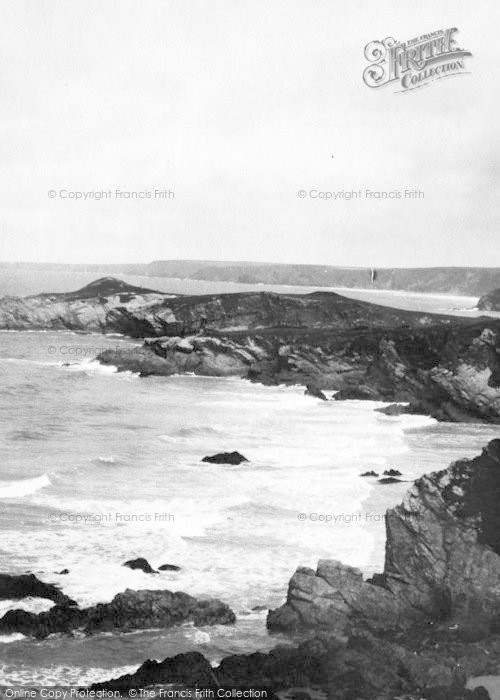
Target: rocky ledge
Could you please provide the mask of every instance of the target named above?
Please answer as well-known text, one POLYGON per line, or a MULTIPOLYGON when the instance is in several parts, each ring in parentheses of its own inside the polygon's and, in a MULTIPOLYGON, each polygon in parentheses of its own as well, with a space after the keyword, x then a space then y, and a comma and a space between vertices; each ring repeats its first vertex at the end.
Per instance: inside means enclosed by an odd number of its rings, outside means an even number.
POLYGON ((111 602, 82 609, 64 602, 57 604, 48 611, 37 614, 18 609, 8 611, 0 620, 0 634, 20 633, 37 638, 44 638, 53 633, 70 633, 77 630, 89 634, 100 632, 128 632, 141 629, 166 628, 187 622, 191 622, 198 626, 221 624, 231 624, 235 622, 235 615, 227 605, 216 599, 197 599, 184 593, 165 590, 143 590, 135 591, 128 589, 116 595, 111 602))
POLYGON ((463 698, 488 699, 485 689, 465 690, 466 681, 473 676, 500 675, 500 440, 494 440, 475 459, 458 461, 445 470, 421 477, 408 491, 401 505, 386 512, 387 543, 384 572, 365 582, 360 571, 334 560, 320 561, 316 570, 299 568, 291 579, 286 604, 268 614, 269 631, 287 634, 294 646, 279 645, 269 653, 228 656, 215 669, 198 653, 183 654, 160 662, 147 660, 136 672, 93 687, 121 690, 159 684, 177 683, 187 687, 267 688, 272 692, 299 690, 304 698, 317 697, 318 689, 334 700, 418 700, 459 700, 463 698))

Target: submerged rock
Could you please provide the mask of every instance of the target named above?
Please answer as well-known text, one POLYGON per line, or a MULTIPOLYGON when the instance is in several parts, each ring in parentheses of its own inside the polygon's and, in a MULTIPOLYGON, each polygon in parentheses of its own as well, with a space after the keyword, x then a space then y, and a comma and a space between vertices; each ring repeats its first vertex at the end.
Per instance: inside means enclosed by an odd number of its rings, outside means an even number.
POLYGON ((11 599, 21 599, 27 597, 36 597, 45 598, 53 601, 59 605, 76 605, 76 603, 62 592, 57 586, 40 581, 35 575, 31 574, 16 575, 0 574, 0 600, 11 599))
POLYGON ((53 633, 69 633, 76 630, 89 634, 100 632, 128 632, 140 629, 167 628, 187 622, 191 622, 198 626, 221 624, 231 624, 235 622, 235 615, 229 607, 217 599, 197 599, 184 593, 165 590, 143 590, 135 591, 128 588, 125 592, 117 594, 110 602, 82 609, 65 605, 56 605, 48 611, 36 614, 20 610, 9 610, 0 620, 0 634, 20 633, 38 638, 44 638, 53 633))
POLYGON ((158 567, 158 571, 180 571, 181 567, 176 565, 168 564, 164 564, 158 567))
POLYGON ((390 477, 379 478, 378 483, 385 484, 401 483, 403 481, 402 480, 392 476, 390 477))
POLYGON ((146 573, 157 573, 157 571, 152 568, 148 561, 144 558, 140 557, 132 560, 130 560, 124 563, 123 566, 127 567, 133 570, 140 570, 146 573))
POLYGON ((244 462, 250 461, 237 451, 220 453, 211 456, 207 456, 202 459, 202 462, 212 463, 219 464, 223 464, 238 465, 244 462))

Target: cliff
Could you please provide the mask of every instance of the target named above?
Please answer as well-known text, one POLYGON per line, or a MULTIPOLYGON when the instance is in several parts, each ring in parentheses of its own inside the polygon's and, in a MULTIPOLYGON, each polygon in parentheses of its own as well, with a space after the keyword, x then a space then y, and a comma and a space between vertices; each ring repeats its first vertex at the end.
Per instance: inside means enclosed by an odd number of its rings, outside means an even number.
POLYGON ((318 692, 337 700, 393 700, 397 698, 439 700, 484 699, 489 697, 485 690, 466 691, 465 684, 471 676, 500 674, 500 440, 494 440, 475 459, 458 461, 445 470, 421 477, 409 490, 401 505, 386 512, 387 541, 384 572, 365 582, 360 571, 334 560, 321 560, 316 570, 299 568, 290 581, 286 604, 268 614, 268 629, 289 635, 295 646, 279 645, 269 653, 226 656, 214 669, 201 654, 193 652, 160 661, 147 661, 134 673, 93 687, 120 691, 156 684, 177 683, 184 687, 265 688, 272 692, 302 693, 301 698, 318 697, 318 692))
POLYGON ((482 310, 493 311, 500 311, 500 289, 496 289, 489 292, 481 297, 478 302, 477 307, 482 310))
POLYGON ((169 295, 151 290, 133 286, 113 277, 103 277, 75 292, 63 293, 47 293, 26 297, 3 297, 0 301, 0 328, 12 330, 75 330, 89 332, 117 332, 135 334, 141 331, 141 320, 150 308, 166 299, 169 295))
POLYGON ((377 268, 374 280, 369 267, 343 267, 328 265, 261 263, 250 262, 187 260, 159 260, 148 263, 124 264, 68 264, 0 263, 0 269, 15 270, 66 272, 90 272, 109 275, 122 274, 252 284, 273 284, 278 285, 340 287, 394 290, 474 296, 479 296, 500 286, 500 268, 459 267, 411 268, 377 268))

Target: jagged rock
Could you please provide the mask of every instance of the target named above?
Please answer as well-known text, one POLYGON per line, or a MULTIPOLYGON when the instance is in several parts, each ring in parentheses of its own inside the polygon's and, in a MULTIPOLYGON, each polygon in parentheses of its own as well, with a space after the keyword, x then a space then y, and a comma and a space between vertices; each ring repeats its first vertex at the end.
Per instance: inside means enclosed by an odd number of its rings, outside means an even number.
POLYGON ((412 625, 418 619, 453 620, 463 624, 464 619, 490 620, 500 609, 500 510, 498 506, 500 494, 500 440, 492 440, 477 458, 456 462, 445 470, 422 477, 408 491, 401 505, 386 511, 386 556, 383 576, 384 587, 367 585, 359 571, 335 561, 320 561, 317 570, 299 568, 291 579, 286 604, 268 614, 268 627, 272 630, 291 630, 305 628, 345 630, 353 616, 364 623, 368 629, 376 629, 382 624, 385 629, 412 625))
POLYGON ((59 573, 59 575, 65 575, 69 574, 69 570, 66 568, 64 569, 57 573, 59 573))
POLYGON ((324 401, 328 401, 328 400, 325 394, 317 387, 313 385, 308 384, 305 391, 305 395, 314 397, 324 401))
POLYGON ((36 597, 45 598, 53 601, 59 605, 77 605, 74 601, 64 594, 61 591, 57 586, 40 581, 35 575, 31 574, 16 575, 0 574, 0 599, 11 599, 15 600, 27 597, 36 597))
POLYGON ((402 475, 400 471, 395 469, 392 469, 392 468, 388 470, 383 471, 384 475, 388 476, 393 477, 401 476, 402 475))
POLYGON ((110 602, 83 609, 72 607, 57 605, 48 611, 36 614, 20 610, 9 610, 0 620, 0 633, 9 634, 17 632, 38 638, 44 638, 53 633, 68 633, 77 630, 90 634, 101 632, 127 632, 140 629, 167 628, 190 621, 199 626, 219 624, 231 624, 235 622, 235 615, 229 607, 217 599, 197 599, 184 593, 165 590, 143 590, 135 591, 128 589, 124 592, 117 594, 110 602))
POLYGON ((415 415, 425 415, 426 413, 425 409, 418 404, 408 404, 406 405, 394 403, 384 407, 380 407, 375 409, 375 411, 391 416, 397 416, 406 414, 415 415))
POLYGON ((92 685, 90 690, 110 690, 127 691, 134 688, 144 688, 152 685, 164 683, 179 683, 189 687, 208 689, 216 685, 212 668, 209 662, 199 652, 189 652, 166 659, 162 662, 151 660, 146 661, 135 673, 122 676, 120 678, 92 685))
POLYGON ((362 477, 377 477, 379 476, 378 473, 372 470, 371 471, 367 471, 359 475, 362 477))
POLYGON ((359 570, 331 560, 320 560, 316 570, 299 567, 290 582, 286 604, 268 614, 268 628, 296 636, 295 646, 278 646, 269 652, 228 656, 213 670, 202 656, 183 655, 160 662, 147 662, 135 673, 94 687, 123 690, 155 684, 178 682, 198 688, 197 678, 202 677, 206 687, 265 688, 289 698, 297 691, 317 697, 319 691, 332 700, 418 698, 429 700, 482 700, 490 697, 484 689, 467 690, 464 685, 471 676, 497 675, 500 667, 500 513, 500 440, 493 440, 476 459, 458 461, 445 470, 422 477, 408 491, 401 505, 386 512, 387 545, 384 571, 366 582, 359 570))
POLYGON ((268 384, 284 383, 308 385, 336 391, 335 400, 352 399, 410 403, 404 412, 425 414, 446 421, 500 422, 500 321, 490 318, 471 319, 391 309, 325 292, 302 295, 259 292, 176 297, 126 285, 123 281, 106 278, 70 294, 52 294, 23 298, 5 297, 0 300, 0 329, 67 329, 97 332, 117 332, 134 337, 147 337, 143 348, 108 349, 99 356, 99 361, 146 376, 192 372, 199 375, 243 377, 268 384))
POLYGON ((176 565, 168 564, 164 564, 158 567, 158 571, 180 571, 181 567, 176 565))
POLYGON ((221 453, 219 453, 211 456, 207 456, 202 459, 202 463, 203 462, 218 464, 223 464, 238 465, 244 462, 248 462, 248 459, 247 459, 237 451, 221 453))
POLYGON ((157 573, 157 571, 152 568, 148 561, 144 558, 140 557, 126 562, 122 565, 134 570, 140 570, 146 573, 157 573))

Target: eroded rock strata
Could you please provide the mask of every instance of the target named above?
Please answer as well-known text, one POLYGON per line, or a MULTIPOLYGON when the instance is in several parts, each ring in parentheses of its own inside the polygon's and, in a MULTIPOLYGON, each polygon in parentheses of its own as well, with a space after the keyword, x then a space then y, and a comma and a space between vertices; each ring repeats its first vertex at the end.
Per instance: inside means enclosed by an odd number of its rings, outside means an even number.
POLYGON ((468 677, 500 673, 500 440, 494 440, 474 459, 458 461, 445 470, 421 477, 408 491, 401 505, 386 512, 387 541, 384 572, 365 582, 360 571, 334 560, 321 560, 315 570, 300 567, 291 579, 286 604, 268 614, 268 628, 288 635, 293 645, 279 645, 269 653, 228 656, 215 669, 199 654, 193 652, 164 660, 145 662, 135 673, 93 687, 123 690, 157 684, 176 683, 188 687, 268 688, 274 692, 295 689, 321 690, 329 698, 344 700, 392 700, 396 698, 437 700, 488 699, 485 689, 465 690, 468 677))

